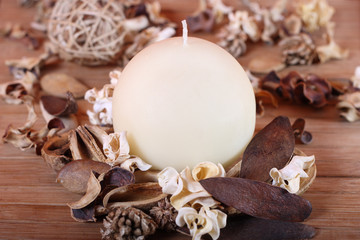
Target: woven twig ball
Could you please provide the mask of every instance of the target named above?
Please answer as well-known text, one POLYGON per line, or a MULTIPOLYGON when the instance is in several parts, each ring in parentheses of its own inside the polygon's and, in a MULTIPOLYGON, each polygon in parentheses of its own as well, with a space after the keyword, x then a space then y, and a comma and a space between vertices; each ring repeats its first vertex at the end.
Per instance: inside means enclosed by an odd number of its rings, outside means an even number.
POLYGON ((101 65, 115 62, 123 46, 126 35, 122 30, 122 23, 125 18, 124 9, 124 5, 115 0, 99 1, 101 0, 62 0, 56 2, 49 19, 48 24, 48 36, 51 42, 57 46, 61 58, 65 60, 74 61, 86 65, 101 65))

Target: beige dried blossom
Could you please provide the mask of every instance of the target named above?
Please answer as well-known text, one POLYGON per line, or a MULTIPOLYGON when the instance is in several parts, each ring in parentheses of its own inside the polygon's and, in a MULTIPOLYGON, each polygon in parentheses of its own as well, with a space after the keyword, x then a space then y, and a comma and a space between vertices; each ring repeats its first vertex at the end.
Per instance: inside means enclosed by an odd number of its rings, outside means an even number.
POLYGON ((334 37, 334 33, 335 23, 331 22, 326 25, 328 44, 316 47, 316 51, 317 53, 321 62, 326 62, 332 59, 343 59, 348 57, 349 53, 348 49, 344 49, 339 46, 335 41, 334 37))
POLYGON ((360 106, 360 91, 356 91, 351 93, 347 93, 339 97, 340 101, 337 105, 337 107, 340 111, 340 115, 348 121, 350 122, 354 122, 360 119, 360 110, 359 112, 360 106))
POLYGON ((84 99, 88 101, 89 103, 93 104, 93 111, 88 110, 87 112, 90 122, 95 125, 112 125, 112 98, 114 89, 117 82, 120 76, 121 72, 116 70, 109 73, 110 79, 110 84, 105 84, 101 90, 97 90, 96 88, 91 89, 86 92, 84 99))
POLYGON ((164 193, 172 195, 170 199, 172 205, 178 210, 185 206, 190 206, 196 208, 200 206, 213 207, 219 204, 218 202, 214 200, 208 192, 203 188, 199 182, 200 180, 211 177, 225 177, 225 171, 221 164, 217 165, 211 162, 203 162, 195 166, 191 172, 189 167, 185 168, 180 174, 173 167, 168 167, 162 170, 158 175, 158 180, 159 184, 162 188, 164 193))
POLYGON ((208 234, 214 239, 218 239, 220 235, 220 229, 226 226, 227 215, 219 210, 215 209, 211 209, 207 207, 203 207, 198 211, 193 208, 188 207, 184 207, 178 210, 178 214, 176 220, 176 224, 179 226, 183 226, 186 224, 189 230, 193 240, 200 240, 203 235, 208 234))
POLYGON ((335 11, 335 9, 328 4, 326 0, 311 0, 310 2, 306 3, 302 3, 297 6, 296 11, 297 13, 301 18, 304 23, 307 30, 311 32, 316 30, 327 25, 332 17, 335 11))
POLYGON ((314 155, 310 156, 294 156, 291 160, 288 165, 283 168, 279 170, 276 168, 272 168, 270 171, 270 175, 273 180, 272 183, 273 185, 278 186, 285 189, 291 193, 296 193, 300 190, 300 186, 301 178, 308 178, 309 176, 305 171, 314 165, 315 161, 314 155))
POLYGON ((126 133, 127 132, 123 131, 119 133, 102 134, 103 147, 103 151, 106 157, 105 162, 112 166, 117 165, 132 172, 134 172, 136 168, 142 171, 145 171, 151 168, 151 165, 144 162, 138 157, 130 155, 130 148, 126 137, 126 133))
POLYGON ((357 66, 354 73, 354 76, 351 78, 353 86, 356 88, 359 88, 360 90, 360 66, 357 66))

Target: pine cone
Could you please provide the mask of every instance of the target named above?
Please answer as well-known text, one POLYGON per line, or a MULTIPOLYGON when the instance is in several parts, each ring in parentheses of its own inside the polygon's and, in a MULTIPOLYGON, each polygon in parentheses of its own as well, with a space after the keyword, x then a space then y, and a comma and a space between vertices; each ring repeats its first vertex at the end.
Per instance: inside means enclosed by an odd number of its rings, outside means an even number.
POLYGON ((176 229, 176 225, 175 220, 177 216, 177 211, 171 204, 167 198, 164 199, 158 202, 158 206, 153 207, 150 211, 150 215, 152 216, 154 220, 157 224, 160 230, 161 229, 167 231, 175 231, 176 229))
POLYGON ((300 33, 300 34, 287 37, 280 41, 279 44, 283 49, 282 53, 284 58, 284 62, 288 65, 309 65, 313 63, 317 58, 316 47, 313 41, 309 35, 304 33, 300 33))
POLYGON ((219 36, 221 40, 218 43, 219 47, 220 46, 230 53, 233 57, 237 58, 244 54, 245 53, 247 48, 246 45, 247 36, 246 35, 243 31, 239 30, 235 32, 231 31, 230 29, 224 28, 220 32, 219 36))
POLYGON ((103 224, 105 228, 101 230, 102 239, 107 240, 140 240, 145 239, 146 236, 154 234, 157 228, 156 223, 152 219, 152 218, 140 210, 132 207, 120 207, 112 210, 104 220, 103 224))

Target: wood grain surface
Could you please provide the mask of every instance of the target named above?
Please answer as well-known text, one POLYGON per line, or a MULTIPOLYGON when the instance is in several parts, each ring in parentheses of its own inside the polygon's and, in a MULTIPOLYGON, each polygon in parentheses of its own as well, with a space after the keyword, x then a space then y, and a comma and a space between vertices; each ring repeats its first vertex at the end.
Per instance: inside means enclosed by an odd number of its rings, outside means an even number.
MULTIPOLYGON (((310 217, 305 223, 316 227, 319 231, 314 239, 360 239, 360 122, 349 123, 340 118, 334 104, 320 109, 283 102, 277 109, 267 106, 265 116, 257 119, 256 130, 261 129, 275 117, 279 115, 286 115, 293 121, 299 117, 306 118, 306 127, 313 135, 313 142, 309 145, 296 145, 308 155, 315 154, 318 171, 318 176, 311 188, 303 196, 313 204, 313 211, 310 217)), ((33 149, 22 152, 11 145, 1 143, 0 148, 0 239, 100 239, 99 229, 102 223, 77 223, 71 217, 67 203, 79 199, 79 195, 68 192, 55 182, 56 175, 46 164, 41 157, 36 156, 33 149)), ((350 49, 350 56, 347 60, 329 62, 322 65, 294 67, 284 70, 281 75, 293 69, 305 73, 312 72, 326 77, 337 78, 348 78, 352 76, 356 66, 360 64, 360 0, 349 0, 337 1, 333 0, 329 3, 335 7, 336 39, 340 45, 350 49)), ((62 72, 72 75, 91 87, 101 88, 103 84, 108 82, 108 74, 115 66, 89 68, 70 63, 63 63, 43 72, 62 72)), ((28 51, 22 43, 8 39, 0 39, 0 83, 10 81, 12 77, 4 63, 8 59, 16 59, 26 56, 37 56, 41 51, 28 51)), ((36 10, 17 7, 17 1, 3 0, 0 3, 0 27, 7 22, 19 23, 28 28, 36 10)), ((21 126, 25 121, 27 113, 24 105, 8 105, 0 101, 0 131, 4 132, 7 125, 21 126)), ((165 15, 174 21, 179 21, 196 9, 196 1, 188 0, 161 0, 165 15)), ((238 60, 245 68, 252 57, 259 57, 272 51, 271 47, 260 44, 250 45, 247 55, 238 60)), ((161 234, 153 239, 190 239, 187 237, 176 234, 161 234)), ((213 40, 214 36, 210 34, 195 34, 198 36, 213 40)), ((240 1, 224 1, 238 8, 240 1)), ((34 127, 40 128, 45 122, 40 118, 34 127)), ((261 1, 265 4, 271 4, 271 1, 261 1)), ((37 111, 40 115, 39 107, 36 106, 37 111)))

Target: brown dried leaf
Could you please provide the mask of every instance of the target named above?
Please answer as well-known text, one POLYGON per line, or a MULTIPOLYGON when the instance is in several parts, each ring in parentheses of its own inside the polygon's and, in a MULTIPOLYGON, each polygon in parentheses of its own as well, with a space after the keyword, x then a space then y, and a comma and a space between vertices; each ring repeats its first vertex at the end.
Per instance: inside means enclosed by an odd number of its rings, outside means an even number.
POLYGON ((104 173, 110 169, 110 167, 108 164, 95 161, 86 159, 80 160, 72 161, 63 167, 58 174, 56 181, 61 184, 68 190, 75 193, 84 194, 87 188, 87 183, 91 172, 94 171, 100 174, 104 173))
POLYGON ((241 178, 235 178, 219 177, 217 178, 209 178, 200 181, 201 185, 216 199, 226 205, 237 209, 242 212, 251 216, 267 219, 296 222, 301 222, 310 216, 312 209, 311 203, 304 199, 281 188, 270 185, 262 182, 241 178))
POLYGON ((58 97, 63 98, 67 98, 67 92, 71 92, 73 94, 74 98, 83 98, 85 94, 85 92, 89 89, 85 85, 78 81, 73 77, 63 73, 51 73, 44 75, 40 80, 40 84, 42 89, 48 94, 58 97))
POLYGON ((91 203, 97 198, 101 191, 101 187, 100 182, 96 176, 94 174, 92 170, 90 173, 90 176, 87 183, 87 187, 86 194, 79 200, 75 202, 69 203, 68 206, 73 209, 81 209, 86 207, 91 203))
POLYGON ((149 210, 156 205, 158 201, 168 196, 162 192, 162 189, 158 183, 152 182, 150 183, 137 183, 116 188, 111 191, 107 194, 105 196, 103 200, 103 205, 108 208, 123 207, 129 207, 127 206, 138 208, 142 210, 149 210))
POLYGON ((51 115, 58 117, 65 116, 76 113, 78 109, 78 106, 74 97, 71 92, 67 92, 67 97, 66 99, 54 96, 47 95, 41 96, 40 100, 45 110, 51 115))
POLYGON ((315 227, 310 226, 299 223, 287 222, 272 220, 256 218, 249 216, 236 216, 228 218, 227 224, 225 228, 221 229, 221 234, 219 240, 249 240, 247 239, 255 240, 274 239, 278 240, 283 239, 294 239, 292 240, 301 239, 309 239, 314 237, 316 233, 315 227))
POLYGON ((292 124, 292 128, 294 132, 295 139, 298 141, 299 141, 304 144, 310 144, 312 140, 312 135, 310 132, 306 131, 305 130, 305 121, 303 118, 299 118, 295 120, 296 121, 292 124))
POLYGON ((210 9, 206 9, 193 16, 188 16, 186 19, 189 29, 190 32, 197 32, 202 31, 211 32, 214 26, 215 22, 215 17, 213 11, 210 9))
POLYGON ((262 181, 266 182, 270 179, 269 172, 273 167, 280 169, 283 168, 290 159, 294 150, 295 142, 293 131, 288 118, 283 116, 279 116, 257 133, 250 142, 244 152, 240 174, 240 177, 250 179, 262 181))

